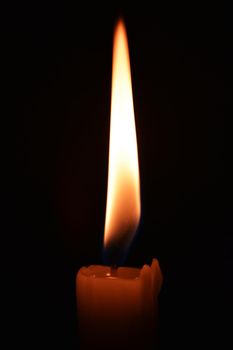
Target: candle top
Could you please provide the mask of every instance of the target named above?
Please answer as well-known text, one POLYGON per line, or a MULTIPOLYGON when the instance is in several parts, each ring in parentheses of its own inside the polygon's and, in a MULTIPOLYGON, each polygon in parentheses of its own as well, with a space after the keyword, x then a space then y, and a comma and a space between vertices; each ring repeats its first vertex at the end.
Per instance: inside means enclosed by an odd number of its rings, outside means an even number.
POLYGON ((139 278, 140 276, 141 269, 128 267, 121 267, 117 268, 113 276, 111 273, 111 269, 109 266, 91 265, 90 266, 81 268, 80 273, 81 271, 83 275, 87 277, 100 278, 116 278, 134 280, 139 278))
POLYGON ((98 288, 104 288, 100 286, 106 287, 106 290, 113 289, 117 286, 117 293, 125 292, 126 285, 130 289, 132 288, 138 290, 140 289, 143 293, 148 293, 155 298, 157 297, 162 285, 163 278, 159 264, 157 259, 153 259, 150 266, 146 264, 140 268, 125 267, 121 267, 114 269, 108 266, 96 265, 91 265, 87 267, 82 267, 77 275, 77 284, 85 286, 85 290, 88 285, 88 290, 95 290, 95 294, 98 288), (137 284, 140 287, 136 287, 137 284))

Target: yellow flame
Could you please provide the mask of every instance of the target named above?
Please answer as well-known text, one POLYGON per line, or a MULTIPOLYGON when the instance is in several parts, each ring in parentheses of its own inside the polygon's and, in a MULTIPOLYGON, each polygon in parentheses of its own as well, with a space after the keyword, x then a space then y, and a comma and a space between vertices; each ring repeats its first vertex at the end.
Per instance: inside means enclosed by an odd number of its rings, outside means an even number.
POLYGON ((104 238, 104 246, 106 247, 116 240, 125 240, 128 245, 131 241, 137 228, 140 218, 140 186, 137 145, 132 90, 129 53, 128 48, 126 29, 121 19, 117 24, 114 35, 113 55, 112 78, 111 118, 110 127, 109 166, 108 171, 108 180, 107 201, 104 238))

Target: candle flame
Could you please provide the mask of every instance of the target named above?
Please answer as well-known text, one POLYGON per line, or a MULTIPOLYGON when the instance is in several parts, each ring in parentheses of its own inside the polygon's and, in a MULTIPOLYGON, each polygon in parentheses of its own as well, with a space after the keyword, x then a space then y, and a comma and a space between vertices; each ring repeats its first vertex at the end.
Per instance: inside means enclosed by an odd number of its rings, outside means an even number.
POLYGON ((109 159, 108 178, 107 201, 105 224, 104 239, 104 247, 107 248, 114 245, 119 249, 125 250, 129 245, 133 238, 139 223, 140 217, 140 186, 137 145, 132 90, 130 63, 126 30, 123 21, 119 20, 116 27, 114 35, 113 55, 112 78, 111 114, 110 131, 109 159))

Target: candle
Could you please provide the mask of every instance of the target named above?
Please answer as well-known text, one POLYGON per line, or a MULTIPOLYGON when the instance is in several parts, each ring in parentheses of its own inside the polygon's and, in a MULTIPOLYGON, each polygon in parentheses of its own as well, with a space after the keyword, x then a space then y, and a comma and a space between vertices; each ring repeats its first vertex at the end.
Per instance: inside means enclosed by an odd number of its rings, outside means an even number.
POLYGON ((140 186, 136 132, 134 114, 130 65, 127 38, 124 24, 121 19, 115 28, 113 51, 111 114, 109 157, 108 182, 106 214, 104 234, 104 242, 105 260, 111 266, 91 266, 81 268, 78 273, 76 283, 80 341, 83 349, 92 349, 100 347, 104 349, 128 348, 132 346, 139 349, 148 349, 153 343, 157 312, 157 297, 162 284, 162 276, 158 261, 154 258, 151 265, 144 265, 142 269, 125 267, 115 267, 120 263, 122 263, 139 224, 140 216, 140 186))
POLYGON ((77 276, 77 292, 79 319, 79 332, 81 345, 83 349, 92 349, 97 348, 97 344, 101 344, 100 349, 124 349, 133 347, 137 349, 147 349, 153 345, 157 318, 157 298, 162 282, 162 276, 157 259, 153 259, 152 266, 144 265, 142 269, 122 267, 118 268, 116 272, 112 273, 110 267, 104 266, 91 266, 81 268, 77 276))

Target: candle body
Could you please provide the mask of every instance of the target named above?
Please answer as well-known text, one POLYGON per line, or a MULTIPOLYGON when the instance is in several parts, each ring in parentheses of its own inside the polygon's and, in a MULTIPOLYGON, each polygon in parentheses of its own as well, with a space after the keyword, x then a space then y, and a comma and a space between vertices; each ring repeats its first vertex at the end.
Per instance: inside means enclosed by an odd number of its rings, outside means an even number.
POLYGON ((145 264, 142 269, 130 268, 118 268, 115 274, 111 275, 110 268, 105 266, 95 266, 83 267, 78 271, 76 284, 80 342, 83 349, 95 349, 99 343, 102 349, 113 349, 133 347, 137 349, 146 349, 152 346, 155 335, 155 331, 157 312, 157 297, 162 284, 162 276, 158 261, 154 259, 151 266, 145 264))

